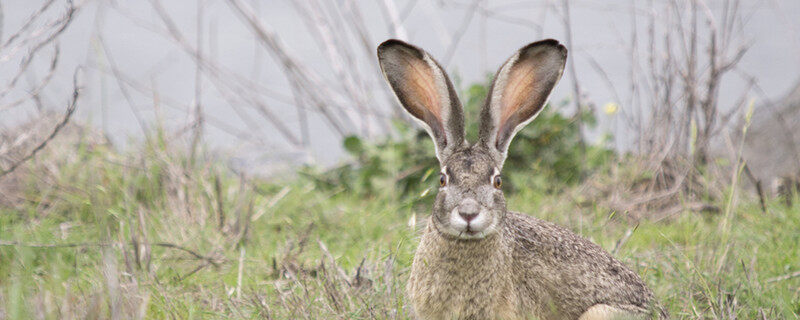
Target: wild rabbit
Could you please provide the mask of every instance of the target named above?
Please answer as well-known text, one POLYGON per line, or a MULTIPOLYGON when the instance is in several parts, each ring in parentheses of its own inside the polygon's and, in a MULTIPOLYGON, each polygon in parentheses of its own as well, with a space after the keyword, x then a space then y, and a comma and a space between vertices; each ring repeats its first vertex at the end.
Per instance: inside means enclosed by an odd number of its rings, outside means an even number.
POLYGON ((404 108, 423 125, 434 141, 436 154, 441 166, 440 188, 429 220, 414 258, 407 290, 415 315, 421 319, 589 319, 647 318, 654 316, 654 295, 637 275, 597 245, 555 224, 507 210, 502 189, 501 172, 509 144, 517 131, 534 119, 544 106, 550 93, 562 75, 567 56, 566 48, 553 39, 532 43, 520 49, 498 71, 480 115, 479 141, 473 144, 466 141, 463 111, 451 82, 439 64, 422 49, 398 40, 389 40, 378 46, 377 53, 383 74, 404 108))

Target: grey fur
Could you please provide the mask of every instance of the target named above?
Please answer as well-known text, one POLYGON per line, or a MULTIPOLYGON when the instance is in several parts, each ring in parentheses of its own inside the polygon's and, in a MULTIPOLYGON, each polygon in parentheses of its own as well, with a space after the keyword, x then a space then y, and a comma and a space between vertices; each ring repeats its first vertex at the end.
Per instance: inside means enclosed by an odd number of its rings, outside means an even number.
MULTIPOLYGON (((498 139, 496 122, 490 121, 500 113, 488 102, 497 96, 489 97, 482 113, 480 140, 472 145, 464 141, 451 146, 439 158, 447 184, 440 188, 430 217, 414 258, 408 288, 409 299, 417 317, 421 319, 590 319, 644 318, 662 314, 654 313, 655 301, 654 295, 637 275, 597 245, 562 227, 527 215, 508 211, 502 190, 492 183, 502 167, 507 146, 516 131, 539 112, 561 74, 567 51, 556 40, 546 40, 523 47, 501 70, 530 50, 543 53, 545 57, 564 57, 539 62, 532 75, 546 83, 537 83, 526 101, 535 101, 524 113, 525 117, 511 118, 510 134, 498 139), (464 210, 474 213, 476 204, 480 209, 476 220, 461 219, 464 210)), ((379 56, 385 75, 399 96, 407 92, 397 92, 403 85, 387 66, 397 63, 379 47, 379 56)), ((460 124, 443 125, 444 130, 463 130, 463 115, 460 124)), ((405 44, 401 48, 414 48, 421 53, 417 57, 429 56, 418 48, 405 44)), ((450 100, 449 105, 461 107, 459 103, 450 100)), ((391 40, 391 46, 397 46, 399 41, 391 40)), ((447 132, 455 137, 463 133, 447 132)), ((450 99, 458 99, 451 93, 450 99)), ((401 103, 408 100, 400 97, 401 103)))

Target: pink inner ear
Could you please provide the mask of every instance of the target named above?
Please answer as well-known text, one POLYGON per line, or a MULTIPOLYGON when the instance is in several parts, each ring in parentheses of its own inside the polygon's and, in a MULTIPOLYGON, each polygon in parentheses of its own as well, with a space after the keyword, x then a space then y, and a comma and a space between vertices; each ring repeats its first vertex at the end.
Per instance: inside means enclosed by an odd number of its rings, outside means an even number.
POLYGON ((527 119, 534 110, 524 110, 527 109, 532 109, 532 105, 531 101, 534 94, 535 78, 536 67, 534 63, 529 63, 522 62, 512 66, 505 83, 507 84, 502 93, 501 102, 500 120, 498 124, 498 129, 504 129, 507 122, 515 113, 520 112, 524 114, 519 119, 527 119))
MULTIPOLYGON (((405 74, 405 82, 409 91, 406 96, 413 101, 412 106, 425 108, 428 111, 441 123, 442 122, 440 98, 438 94, 438 89, 436 86, 435 76, 429 64, 423 60, 417 59, 406 58, 407 65, 405 74)), ((420 110, 414 110, 421 112, 416 112, 418 117, 422 118, 425 113, 420 110)))

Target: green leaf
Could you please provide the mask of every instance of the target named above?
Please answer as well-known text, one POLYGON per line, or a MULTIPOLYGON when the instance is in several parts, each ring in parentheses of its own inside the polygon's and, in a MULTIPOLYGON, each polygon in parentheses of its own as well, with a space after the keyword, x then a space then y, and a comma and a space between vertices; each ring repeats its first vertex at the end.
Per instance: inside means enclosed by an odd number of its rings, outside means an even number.
POLYGON ((350 135, 345 138, 343 144, 346 151, 352 155, 357 155, 361 153, 363 149, 363 144, 360 138, 354 135, 350 135))

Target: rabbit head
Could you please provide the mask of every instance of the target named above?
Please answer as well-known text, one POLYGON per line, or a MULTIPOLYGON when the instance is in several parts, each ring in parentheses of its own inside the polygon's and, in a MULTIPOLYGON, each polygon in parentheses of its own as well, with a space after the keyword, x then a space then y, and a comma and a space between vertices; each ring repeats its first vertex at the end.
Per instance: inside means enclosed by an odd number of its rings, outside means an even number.
POLYGON ((504 221, 507 212, 502 187, 501 173, 509 144, 517 132, 536 117, 543 108, 550 93, 562 75, 567 55, 567 49, 554 40, 545 40, 529 44, 518 51, 504 63, 496 75, 488 96, 480 114, 479 139, 473 144, 466 141, 463 109, 451 82, 439 64, 424 50, 399 40, 389 40, 378 46, 378 57, 383 74, 405 110, 424 127, 434 141, 436 154, 441 166, 440 187, 433 209, 432 224, 440 233, 462 239, 480 239, 494 234, 504 221))

